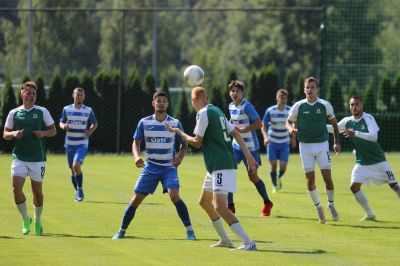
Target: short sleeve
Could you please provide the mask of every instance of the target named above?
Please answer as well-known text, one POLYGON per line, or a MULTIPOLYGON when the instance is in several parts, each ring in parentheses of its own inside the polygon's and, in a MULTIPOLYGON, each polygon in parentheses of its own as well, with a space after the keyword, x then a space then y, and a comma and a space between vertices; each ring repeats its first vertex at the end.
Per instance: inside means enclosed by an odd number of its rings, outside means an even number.
POLYGON ((138 140, 143 140, 144 136, 144 131, 143 122, 142 118, 138 123, 138 124, 133 136, 133 139, 138 140))
POLYGON ((288 118, 287 120, 293 122, 297 121, 298 113, 299 108, 300 104, 299 102, 296 102, 290 109, 289 111, 288 118))
POLYGON ((208 122, 207 108, 204 108, 197 113, 196 118, 196 125, 194 130, 194 134, 200 136, 200 137, 204 137, 206 129, 207 129, 209 121, 208 122))
POLYGON ((54 121, 49 112, 47 109, 42 107, 43 114, 43 118, 44 124, 48 127, 54 124, 54 121))
POLYGON ((250 123, 254 123, 256 120, 260 118, 258 114, 255 109, 254 105, 253 105, 249 103, 247 105, 246 103, 245 109, 244 107, 245 112, 248 116, 250 119, 250 123))

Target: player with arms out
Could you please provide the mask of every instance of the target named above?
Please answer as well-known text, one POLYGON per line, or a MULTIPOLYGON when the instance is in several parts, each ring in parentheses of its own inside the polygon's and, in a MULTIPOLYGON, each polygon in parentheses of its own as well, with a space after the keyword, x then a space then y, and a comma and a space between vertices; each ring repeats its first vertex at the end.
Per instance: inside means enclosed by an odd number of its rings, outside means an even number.
POLYGON ((236 163, 234 158, 231 140, 228 136, 229 133, 235 138, 245 155, 248 163, 248 167, 250 171, 256 171, 256 162, 249 151, 240 135, 218 107, 208 103, 207 93, 203 87, 194 87, 191 94, 193 107, 197 113, 196 124, 194 131, 194 137, 188 135, 179 128, 171 124, 167 128, 172 132, 177 133, 186 139, 193 147, 198 148, 202 147, 203 154, 207 172, 199 202, 201 206, 208 215, 214 228, 220 237, 219 241, 210 247, 228 247, 232 249, 233 245, 222 224, 221 216, 231 229, 242 241, 242 245, 236 248, 238 250, 256 250, 256 245, 245 232, 236 216, 228 209, 227 202, 227 196, 228 192, 235 193, 237 189, 236 163))
MULTIPOLYGON (((356 152, 356 163, 352 171, 350 188, 356 200, 366 212, 366 216, 360 221, 376 221, 376 217, 370 208, 366 197, 361 189, 362 184, 369 186, 370 182, 380 185, 386 182, 400 199, 400 187, 396 179, 390 166, 387 161, 383 150, 377 141, 379 128, 373 116, 363 111, 363 102, 361 97, 357 96, 352 96, 349 102, 349 105, 352 116, 343 118, 338 124, 339 131, 347 138, 351 139, 354 145, 356 152)), ((327 125, 329 133, 333 132, 332 126, 327 125)))
POLYGON ((74 89, 72 96, 75 103, 65 106, 62 111, 59 124, 60 128, 66 131, 65 142, 65 146, 67 157, 69 167, 71 171, 71 180, 76 192, 75 197, 76 201, 81 201, 84 199, 83 186, 83 175, 81 167, 88 151, 89 136, 91 136, 98 126, 97 120, 93 111, 91 108, 83 104, 85 97, 85 92, 83 88, 78 87, 74 89))
POLYGON ((187 237, 188 240, 196 240, 194 232, 192 228, 188 210, 184 202, 179 195, 179 182, 177 168, 181 163, 187 150, 188 145, 186 141, 176 134, 167 130, 166 123, 182 129, 180 121, 168 115, 166 111, 169 103, 167 94, 160 91, 154 94, 152 104, 155 111, 153 115, 143 118, 139 122, 133 137, 132 151, 136 167, 143 169, 134 189, 134 194, 124 213, 120 229, 113 237, 113 239, 119 239, 124 238, 127 229, 135 214, 138 207, 148 195, 154 193, 159 182, 162 183, 164 193, 168 192, 171 200, 175 207, 180 218, 186 229, 187 237), (141 156, 140 146, 142 141, 145 141, 147 159, 145 163, 141 156), (179 143, 179 152, 175 155, 175 143, 179 143))
POLYGON ((6 140, 14 140, 14 148, 12 154, 12 162, 11 169, 14 198, 17 207, 23 219, 22 234, 29 234, 32 220, 28 214, 26 203, 26 198, 23 189, 26 177, 29 176, 31 180, 31 185, 33 197, 34 210, 35 232, 36 235, 43 235, 43 229, 41 221, 43 206, 43 198, 42 185, 45 172, 46 151, 44 137, 52 137, 56 135, 56 130, 53 119, 47 109, 43 107, 35 105, 37 87, 35 83, 31 81, 27 81, 20 86, 20 93, 23 104, 20 106, 10 111, 7 117, 4 128, 3 137, 6 140))
POLYGON ((315 181, 315 163, 317 162, 319 166, 326 186, 325 186, 328 203, 328 209, 330 210, 333 220, 339 220, 339 216, 334 205, 334 186, 331 174, 331 164, 328 139, 329 135, 326 125, 327 119, 333 127, 334 144, 333 148, 337 155, 340 152, 339 135, 337 123, 332 106, 329 102, 318 97, 320 90, 317 79, 313 77, 308 77, 304 83, 304 91, 306 98, 295 103, 290 110, 286 125, 291 135, 296 134, 299 142, 299 149, 303 167, 307 180, 307 185, 310 196, 316 208, 318 214, 319 222, 323 224, 326 221, 322 205, 320 203, 318 192, 315 181))
MULTIPOLYGON (((246 146, 249 150, 259 166, 261 165, 261 161, 259 149, 259 144, 256 133, 256 130, 262 128, 262 122, 253 105, 244 98, 244 83, 238 80, 232 80, 229 84, 229 94, 233 102, 229 103, 230 120, 245 142, 246 146)), ((258 175, 257 171, 251 171, 247 170, 248 176, 251 182, 253 182, 258 192, 263 200, 264 205, 261 216, 265 217, 270 215, 273 205, 268 196, 265 185, 258 175)), ((234 139, 232 144, 236 163, 238 164, 243 161, 247 169, 247 161, 244 153, 235 139, 234 139)), ((235 206, 233 200, 233 193, 228 193, 228 208, 235 214, 235 206)))
POLYGON ((296 146, 296 142, 295 135, 290 135, 286 127, 286 122, 291 106, 287 105, 288 97, 288 91, 284 89, 279 89, 276 94, 276 100, 277 104, 272 106, 267 109, 263 118, 261 131, 264 139, 264 144, 266 147, 267 158, 270 163, 271 167, 270 175, 273 186, 273 194, 282 188, 282 183, 281 179, 286 171, 290 153, 290 144, 294 149, 296 146), (277 162, 279 159, 279 171, 277 171, 277 162))

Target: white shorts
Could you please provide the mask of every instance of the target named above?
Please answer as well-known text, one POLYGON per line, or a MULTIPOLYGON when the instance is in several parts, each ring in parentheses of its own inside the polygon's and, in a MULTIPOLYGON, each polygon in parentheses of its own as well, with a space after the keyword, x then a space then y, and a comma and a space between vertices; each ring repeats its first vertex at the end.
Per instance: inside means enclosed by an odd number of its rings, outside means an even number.
POLYGON ((15 158, 12 162, 11 169, 11 173, 12 177, 17 176, 25 178, 29 175, 32 180, 39 182, 42 182, 44 177, 45 171, 45 162, 29 162, 21 161, 15 158))
POLYGON ((389 183, 389 184, 398 182, 395 178, 391 168, 387 161, 371 165, 362 165, 356 164, 352 170, 351 183, 361 183, 369 186, 370 182, 372 182, 379 186, 384 183, 389 183))
POLYGON ((212 192, 215 194, 228 194, 228 192, 235 193, 237 190, 237 178, 236 169, 230 169, 226 170, 218 170, 211 173, 207 173, 204 181, 203 188, 204 189, 208 191, 212 192))
POLYGON ((315 170, 315 162, 319 163, 318 164, 320 169, 331 169, 331 162, 329 148, 329 143, 327 140, 326 142, 316 143, 304 143, 300 142, 299 147, 300 155, 303 167, 305 173, 311 172, 315 170))

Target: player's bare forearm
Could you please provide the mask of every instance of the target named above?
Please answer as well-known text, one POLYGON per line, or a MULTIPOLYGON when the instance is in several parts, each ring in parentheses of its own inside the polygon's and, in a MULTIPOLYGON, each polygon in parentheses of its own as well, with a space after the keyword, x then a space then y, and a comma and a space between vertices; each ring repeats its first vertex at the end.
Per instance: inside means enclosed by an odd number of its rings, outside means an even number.
POLYGON ((4 128, 3 135, 3 139, 8 140, 13 140, 11 139, 15 138, 19 139, 22 138, 24 130, 19 130, 13 131, 13 130, 8 128, 4 128))
POLYGON ((333 147, 336 154, 339 154, 341 152, 341 148, 339 142, 339 132, 338 125, 336 119, 337 118, 334 118, 330 120, 331 126, 332 124, 333 131, 334 143, 333 147))
POLYGON ((291 121, 287 120, 286 123, 286 127, 291 135, 295 134, 297 133, 297 129, 295 123, 291 121))
POLYGON ((202 143, 202 137, 196 135, 195 137, 190 136, 178 128, 172 127, 167 123, 166 122, 166 127, 168 131, 173 132, 180 135, 181 136, 192 146, 198 149, 201 147, 202 143))
POLYGON ((97 122, 96 124, 92 124, 88 130, 87 129, 85 133, 87 137, 90 137, 94 132, 97 128, 98 126, 97 122))
POLYGON ((246 157, 248 164, 248 170, 251 171, 256 171, 257 167, 257 164, 255 160, 248 149, 243 139, 240 134, 237 130, 233 130, 230 134, 233 136, 239 145, 241 149, 244 153, 246 157))
POLYGON ((57 132, 54 124, 48 127, 47 126, 47 130, 41 131, 32 131, 37 138, 50 137, 56 136, 57 132))

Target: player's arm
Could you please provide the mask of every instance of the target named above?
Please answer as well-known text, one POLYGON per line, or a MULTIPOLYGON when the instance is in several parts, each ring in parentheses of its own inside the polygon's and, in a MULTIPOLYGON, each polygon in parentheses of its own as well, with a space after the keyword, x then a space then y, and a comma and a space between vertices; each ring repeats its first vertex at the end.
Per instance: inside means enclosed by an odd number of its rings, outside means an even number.
POLYGON ((85 132, 86 136, 89 137, 93 134, 96 129, 97 129, 98 125, 97 123, 93 123, 95 124, 91 124, 91 125, 85 132))
POLYGON ((134 160, 136 167, 140 168, 144 166, 144 162, 142 158, 141 157, 141 153, 140 148, 141 140, 135 138, 132 144, 132 152, 134 159, 134 160))
POLYGON ((236 126, 236 128, 239 132, 243 133, 255 130, 262 128, 262 122, 260 118, 257 118, 254 122, 249 125, 245 126, 239 126, 241 125, 236 126))
POLYGON ((341 148, 339 142, 339 131, 337 122, 336 117, 332 117, 334 118, 329 119, 329 121, 331 124, 333 129, 333 133, 334 143, 333 148, 336 154, 339 154, 341 152, 341 148))
POLYGON ((183 131, 180 129, 176 127, 171 127, 169 123, 166 123, 166 128, 171 132, 173 132, 180 135, 181 136, 192 146, 198 149, 200 148, 202 144, 203 138, 197 135, 194 136, 194 137, 187 134, 183 131))
POLYGON ((262 123, 261 131, 263 136, 264 141, 264 145, 268 145, 269 141, 267 131, 268 133, 268 124, 263 122, 262 123))
POLYGON ((63 110, 60 117, 59 127, 64 130, 68 130, 67 116, 66 115, 65 109, 63 109, 63 110))
POLYGON ((19 139, 23 137, 23 134, 24 130, 19 130, 13 131, 12 129, 5 127, 3 133, 3 138, 6 140, 13 140, 11 139, 15 138, 19 139))
POLYGON ((235 129, 233 129, 230 133, 234 138, 239 145, 241 149, 244 153, 246 157, 248 165, 248 169, 250 172, 255 171, 256 171, 257 167, 257 164, 255 160, 248 149, 244 141, 239 132, 235 129))
POLYGON ((368 130, 370 132, 365 132, 355 131, 350 129, 346 129, 342 134, 346 137, 354 137, 363 139, 369 141, 373 142, 377 142, 378 138, 378 134, 379 128, 374 118, 372 117, 366 117, 365 120, 367 124, 368 130))
POLYGON ((182 162, 185 155, 187 151, 188 147, 188 142, 186 141, 181 141, 180 144, 179 152, 176 155, 173 160, 173 165, 176 167, 178 167, 181 163, 182 162))

